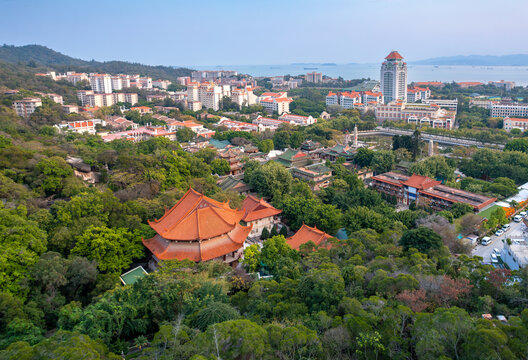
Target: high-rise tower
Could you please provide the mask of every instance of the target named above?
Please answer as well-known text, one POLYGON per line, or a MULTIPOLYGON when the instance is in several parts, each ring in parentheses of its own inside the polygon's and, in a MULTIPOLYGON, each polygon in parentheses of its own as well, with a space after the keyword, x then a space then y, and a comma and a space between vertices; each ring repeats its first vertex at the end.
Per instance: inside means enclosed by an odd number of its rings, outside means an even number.
POLYGON ((402 57, 397 51, 392 51, 385 59, 381 66, 380 83, 382 93, 386 104, 395 100, 407 101, 407 66, 402 57))

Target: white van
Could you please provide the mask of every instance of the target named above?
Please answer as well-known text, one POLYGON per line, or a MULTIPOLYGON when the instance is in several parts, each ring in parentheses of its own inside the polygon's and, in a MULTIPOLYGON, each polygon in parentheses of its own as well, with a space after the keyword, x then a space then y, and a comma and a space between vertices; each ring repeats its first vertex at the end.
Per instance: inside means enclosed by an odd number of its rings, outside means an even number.
POLYGON ((520 215, 515 215, 514 217, 514 221, 517 222, 521 222, 522 220, 522 216, 520 215))
POLYGON ((483 237, 481 241, 481 244, 485 246, 489 245, 491 242, 491 238, 487 236, 485 237, 483 237))

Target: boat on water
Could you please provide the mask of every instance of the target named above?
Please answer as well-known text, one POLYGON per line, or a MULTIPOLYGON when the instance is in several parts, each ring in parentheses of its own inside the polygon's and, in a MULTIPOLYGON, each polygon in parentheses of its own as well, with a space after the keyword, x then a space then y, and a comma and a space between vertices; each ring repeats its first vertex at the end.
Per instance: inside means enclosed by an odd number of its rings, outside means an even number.
POLYGON ((309 67, 305 67, 304 70, 318 70, 318 69, 316 66, 315 68, 309 67))

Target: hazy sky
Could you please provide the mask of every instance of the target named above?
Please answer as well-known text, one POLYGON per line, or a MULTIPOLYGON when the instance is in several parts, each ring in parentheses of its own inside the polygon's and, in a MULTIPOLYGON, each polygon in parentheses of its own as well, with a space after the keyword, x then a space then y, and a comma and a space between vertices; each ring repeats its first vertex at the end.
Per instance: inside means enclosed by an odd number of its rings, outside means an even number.
POLYGON ((19 45, 40 44, 69 55, 83 59, 136 61, 148 64, 189 65, 283 64, 295 62, 380 62, 391 49, 397 49, 409 61, 448 55, 490 54, 495 55, 528 53, 526 14, 528 10, 528 0, 268 0, 264 1, 244 0, 92 0, 88 1, 54 0, 1 0, 0 43, 19 45))

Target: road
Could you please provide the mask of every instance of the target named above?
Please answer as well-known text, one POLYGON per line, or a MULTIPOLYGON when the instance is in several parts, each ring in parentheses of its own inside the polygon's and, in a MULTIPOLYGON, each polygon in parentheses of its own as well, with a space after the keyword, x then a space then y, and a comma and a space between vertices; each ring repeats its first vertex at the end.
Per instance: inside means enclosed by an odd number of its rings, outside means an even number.
POLYGON ((504 246, 503 240, 505 241, 506 238, 523 238, 523 232, 528 231, 525 225, 521 222, 517 223, 512 221, 510 224, 510 229, 500 236, 499 237, 494 235, 491 236, 491 242, 489 245, 485 246, 479 244, 473 249, 472 254, 473 255, 479 256, 483 257, 483 263, 491 264, 491 258, 490 256, 494 248, 498 248, 500 252, 504 246))

